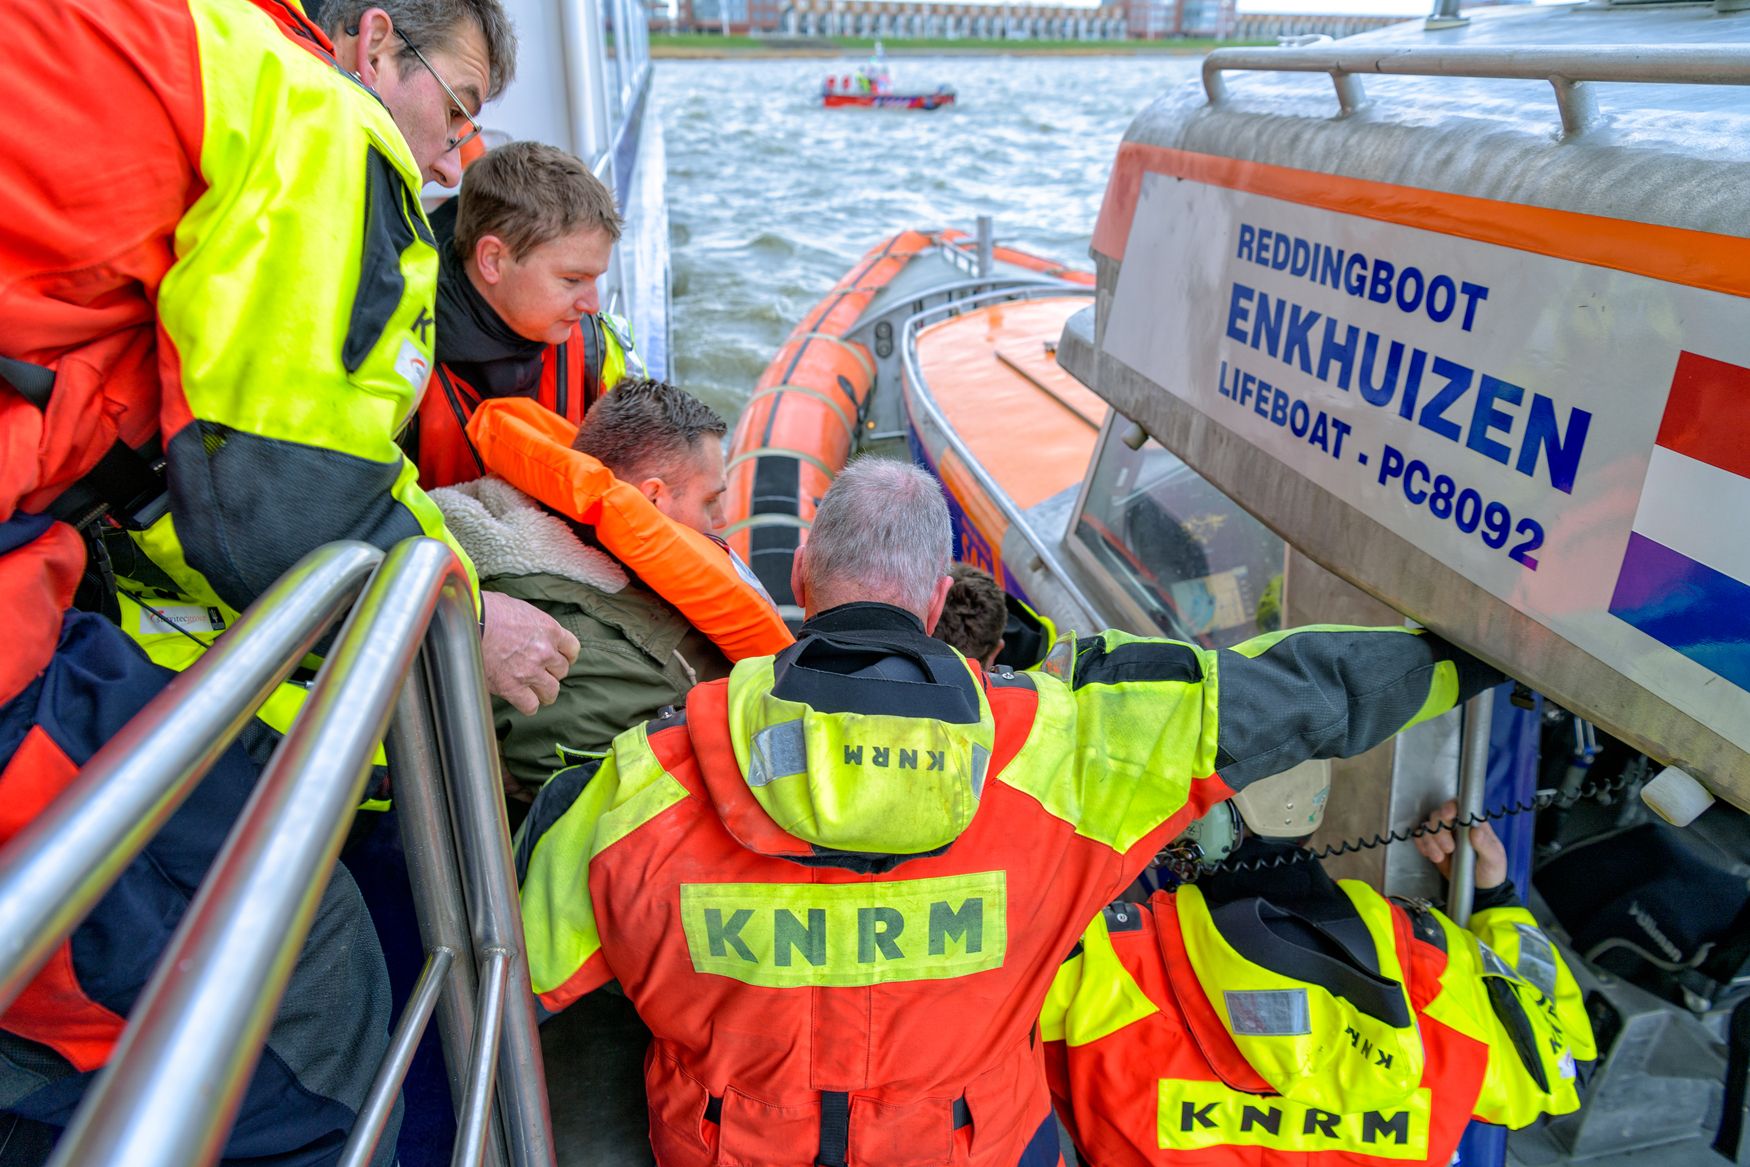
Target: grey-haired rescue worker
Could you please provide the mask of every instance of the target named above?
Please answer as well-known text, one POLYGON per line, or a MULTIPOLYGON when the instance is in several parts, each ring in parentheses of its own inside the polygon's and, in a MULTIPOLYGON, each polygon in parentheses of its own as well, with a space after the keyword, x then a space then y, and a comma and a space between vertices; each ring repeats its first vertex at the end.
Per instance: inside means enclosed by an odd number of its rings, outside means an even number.
MULTIPOLYGON (((1222 857, 1237 828, 1258 832, 1228 857, 1239 865, 1139 903, 1114 903, 1095 921, 1057 974, 1039 1026, 1054 1101, 1083 1161, 1103 1167, 1319 1167, 1323 1164, 1448 1164, 1471 1118, 1512 1128, 1577 1109, 1576 1062, 1596 1055, 1578 987, 1553 944, 1515 897, 1500 844, 1486 823, 1470 828, 1477 855, 1477 907, 1468 932, 1423 902, 1391 902, 1362 882, 1331 880, 1303 848, 1272 836, 1302 834, 1317 823, 1304 808, 1323 804, 1321 784, 1304 771, 1258 783, 1202 821, 1200 845, 1210 857, 1222 857)), ((1453 837, 1449 831, 1417 838, 1424 853, 1444 864, 1453 837)), ((1451 823, 1457 807, 1449 803, 1429 823, 1451 823)))
POLYGON ((662 1167, 753 1161, 773 1167, 875 1167, 932 1162, 994 1167, 1056 1163, 1059 1153, 1034 1027, 1056 967, 1089 921, 1194 817, 1251 782, 1312 756, 1354 754, 1497 680, 1496 674, 1435 638, 1402 629, 1336 629, 1272 635, 1225 652, 1113 633, 1077 642, 1055 674, 989 673, 932 636, 950 584, 951 526, 940 483, 912 465, 865 457, 836 478, 795 561, 791 584, 809 616, 792 648, 739 662, 727 679, 694 687, 683 712, 622 733, 601 765, 559 773, 538 796, 522 840, 523 912, 535 992, 551 1012, 616 979, 656 1035, 647 1064, 651 1142, 662 1167))

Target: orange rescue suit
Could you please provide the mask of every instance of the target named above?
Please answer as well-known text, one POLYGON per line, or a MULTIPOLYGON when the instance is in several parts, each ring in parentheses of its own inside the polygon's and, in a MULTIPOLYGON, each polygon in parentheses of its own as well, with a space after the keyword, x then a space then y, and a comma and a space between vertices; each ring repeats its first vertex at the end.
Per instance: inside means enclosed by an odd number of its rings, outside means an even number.
MULTIPOLYGON (((1331 1025, 1324 1050, 1332 1065, 1292 1071, 1294 1098, 1278 1093, 1237 1044, 1284 1040, 1267 1036, 1235 1038, 1235 1026, 1266 1034, 1298 1035, 1325 1032, 1306 1013, 1304 990, 1247 992, 1242 981, 1196 970, 1212 935, 1203 901, 1194 890, 1157 893, 1147 904, 1113 903, 1094 924, 1053 990, 1041 1021, 1053 1100, 1080 1153, 1101 1167, 1317 1167, 1321 1164, 1447 1164, 1472 1118, 1504 1121, 1497 1097, 1519 1059, 1486 1009, 1481 1016, 1458 1001, 1478 981, 1468 963, 1449 975, 1470 983, 1447 990, 1448 946, 1469 936, 1424 912, 1416 924, 1402 908, 1356 886, 1349 894, 1371 900, 1383 938, 1378 961, 1387 984, 1400 976, 1413 1024, 1402 1032, 1405 1044, 1375 1046, 1356 1030, 1331 1025), (1344 1105, 1344 1096, 1372 1090, 1360 1105, 1344 1105), (1182 910, 1199 912, 1194 930, 1182 910)), ((1574 1106, 1540 1099, 1536 1109, 1557 1114, 1574 1106)), ((1553 1094, 1573 1094, 1556 1073, 1553 1094)))
MULTIPOLYGON (((1033 1022, 1058 960, 1099 904, 1129 882, 1168 838, 1228 791, 1217 778, 1192 783, 1187 802, 1121 851, 1085 835, 1002 777, 1035 727, 1037 696, 1031 683, 1017 677, 987 690, 995 736, 979 810, 961 836, 940 852, 856 871, 857 856, 817 858, 815 846, 780 829, 749 792, 728 727, 729 679, 694 688, 682 723, 650 727, 647 760, 666 776, 609 814, 625 823, 673 804, 599 851, 590 869, 589 895, 612 925, 611 968, 600 953, 541 1001, 555 1010, 614 977, 655 1032, 646 1067, 653 1148, 662 1167, 736 1163, 807 1167, 818 1160, 853 1165, 943 1164, 1012 1167, 1050 1109, 1033 1022)), ((629 741, 638 728, 615 742, 622 775, 633 766, 629 741)), ((882 764, 928 766, 930 760, 882 750, 882 764)), ((564 845, 565 822, 551 827, 542 846, 564 845)), ((878 761, 871 741, 862 762, 878 761)))

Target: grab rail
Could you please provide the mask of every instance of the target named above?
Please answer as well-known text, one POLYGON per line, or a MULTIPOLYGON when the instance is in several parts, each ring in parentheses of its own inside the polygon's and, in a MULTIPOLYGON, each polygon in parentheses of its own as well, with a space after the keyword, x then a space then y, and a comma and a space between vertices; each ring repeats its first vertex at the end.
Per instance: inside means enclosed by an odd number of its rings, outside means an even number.
POLYGON ((276 583, 202 659, 174 680, 89 762, 75 782, 0 853, 0 1002, 11 1001, 181 803, 276 687, 342 613, 352 607, 300 713, 271 759, 134 1009, 111 1061, 87 1094, 55 1150, 54 1167, 124 1163, 152 1167, 217 1161, 368 779, 375 745, 390 731, 391 760, 428 963, 365 1101, 345 1154, 348 1164, 369 1159, 434 1006, 461 1101, 455 1162, 550 1167, 554 1160, 532 997, 513 988, 528 983, 494 740, 467 575, 446 544, 422 538, 405 541, 386 554, 359 543, 333 544, 313 552, 276 583), (510 1058, 496 1079, 501 1136, 487 1143, 501 1035, 510 1058), (475 962, 484 969, 485 992, 476 991, 475 962), (437 808, 455 807, 456 830, 437 808))
POLYGON ((1554 91, 1565 137, 1577 134, 1596 123, 1601 116, 1589 83, 1750 84, 1750 44, 1630 46, 1620 45, 1529 46, 1509 48, 1473 45, 1366 46, 1329 42, 1314 46, 1286 48, 1226 48, 1213 51, 1203 60, 1202 79, 1209 105, 1220 105, 1229 98, 1224 72, 1249 71, 1327 73, 1332 79, 1342 115, 1354 114, 1368 104, 1360 76, 1368 74, 1548 81, 1554 91))
POLYGON ((929 421, 1002 514, 1011 529, 1019 531, 1056 580, 1088 614, 1099 612, 1072 576, 1055 549, 1036 536, 1007 492, 1003 491, 944 416, 917 363, 916 336, 928 324, 991 304, 1043 295, 1093 297, 1093 291, 1083 286, 1056 281, 1035 286, 1016 286, 958 299, 910 316, 903 325, 901 344, 904 377, 916 390, 916 404, 929 421))
POLYGON ((304 559, 265 592, 242 621, 187 671, 179 675, 85 765, 63 794, 0 850, 0 1011, 7 1009, 56 947, 96 903, 182 803, 253 714, 360 591, 383 554, 361 543, 327 545, 304 559), (201 694, 226 696, 222 700, 194 699, 201 694))

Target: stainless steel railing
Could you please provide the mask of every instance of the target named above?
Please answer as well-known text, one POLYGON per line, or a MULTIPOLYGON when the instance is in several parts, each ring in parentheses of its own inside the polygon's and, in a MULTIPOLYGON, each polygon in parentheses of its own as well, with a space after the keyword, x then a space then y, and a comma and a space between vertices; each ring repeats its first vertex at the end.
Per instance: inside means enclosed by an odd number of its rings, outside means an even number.
POLYGON ((261 598, 203 659, 177 678, 88 763, 76 781, 0 853, 0 1009, 4 1009, 182 802, 275 688, 342 614, 348 613, 303 709, 270 761, 135 1008, 120 1043, 55 1150, 54 1166, 211 1164, 219 1157, 369 775, 374 747, 389 733, 391 770, 428 961, 346 1148, 344 1163, 363 1163, 374 1151, 424 1026, 435 1011, 448 1058, 460 1129, 454 1163, 551 1167, 554 1151, 518 914, 496 751, 467 576, 449 547, 433 539, 410 539, 385 554, 360 543, 335 543, 310 554, 261 598))
POLYGON ((1591 84, 1597 82, 1750 85, 1750 44, 1682 45, 1582 45, 1509 47, 1433 43, 1425 45, 1384 47, 1338 41, 1298 48, 1235 48, 1214 50, 1203 60, 1202 79, 1209 105, 1220 106, 1229 99, 1224 73, 1234 71, 1326 73, 1331 78, 1343 116, 1354 114, 1368 104, 1361 76, 1371 74, 1545 81, 1552 86, 1565 136, 1579 134, 1601 118, 1591 84))
POLYGON ((1061 281, 1049 281, 1039 284, 1018 285, 966 297, 926 309, 907 318, 902 328, 901 345, 903 377, 914 390, 916 406, 925 421, 940 435, 1004 517, 1011 529, 1019 531, 1034 553, 1082 609, 1091 614, 1099 611, 1067 568, 1057 547, 1042 539, 1026 521, 1007 492, 999 488, 989 472, 947 420, 917 362, 917 336, 924 328, 960 314, 1003 302, 1051 296, 1081 296, 1092 301, 1093 291, 1084 286, 1061 281))

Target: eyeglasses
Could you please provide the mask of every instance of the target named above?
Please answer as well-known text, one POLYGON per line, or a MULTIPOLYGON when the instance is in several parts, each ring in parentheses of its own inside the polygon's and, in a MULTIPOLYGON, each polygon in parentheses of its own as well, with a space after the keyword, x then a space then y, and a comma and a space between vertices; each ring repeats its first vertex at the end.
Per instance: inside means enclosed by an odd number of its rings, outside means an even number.
POLYGON ((469 114, 466 108, 449 85, 424 56, 416 44, 399 29, 395 29, 397 33, 417 59, 436 80, 453 107, 452 123, 456 116, 460 117, 469 129, 460 137, 452 135, 447 138, 447 150, 453 151, 472 141, 482 132, 483 128, 473 115, 469 114))

